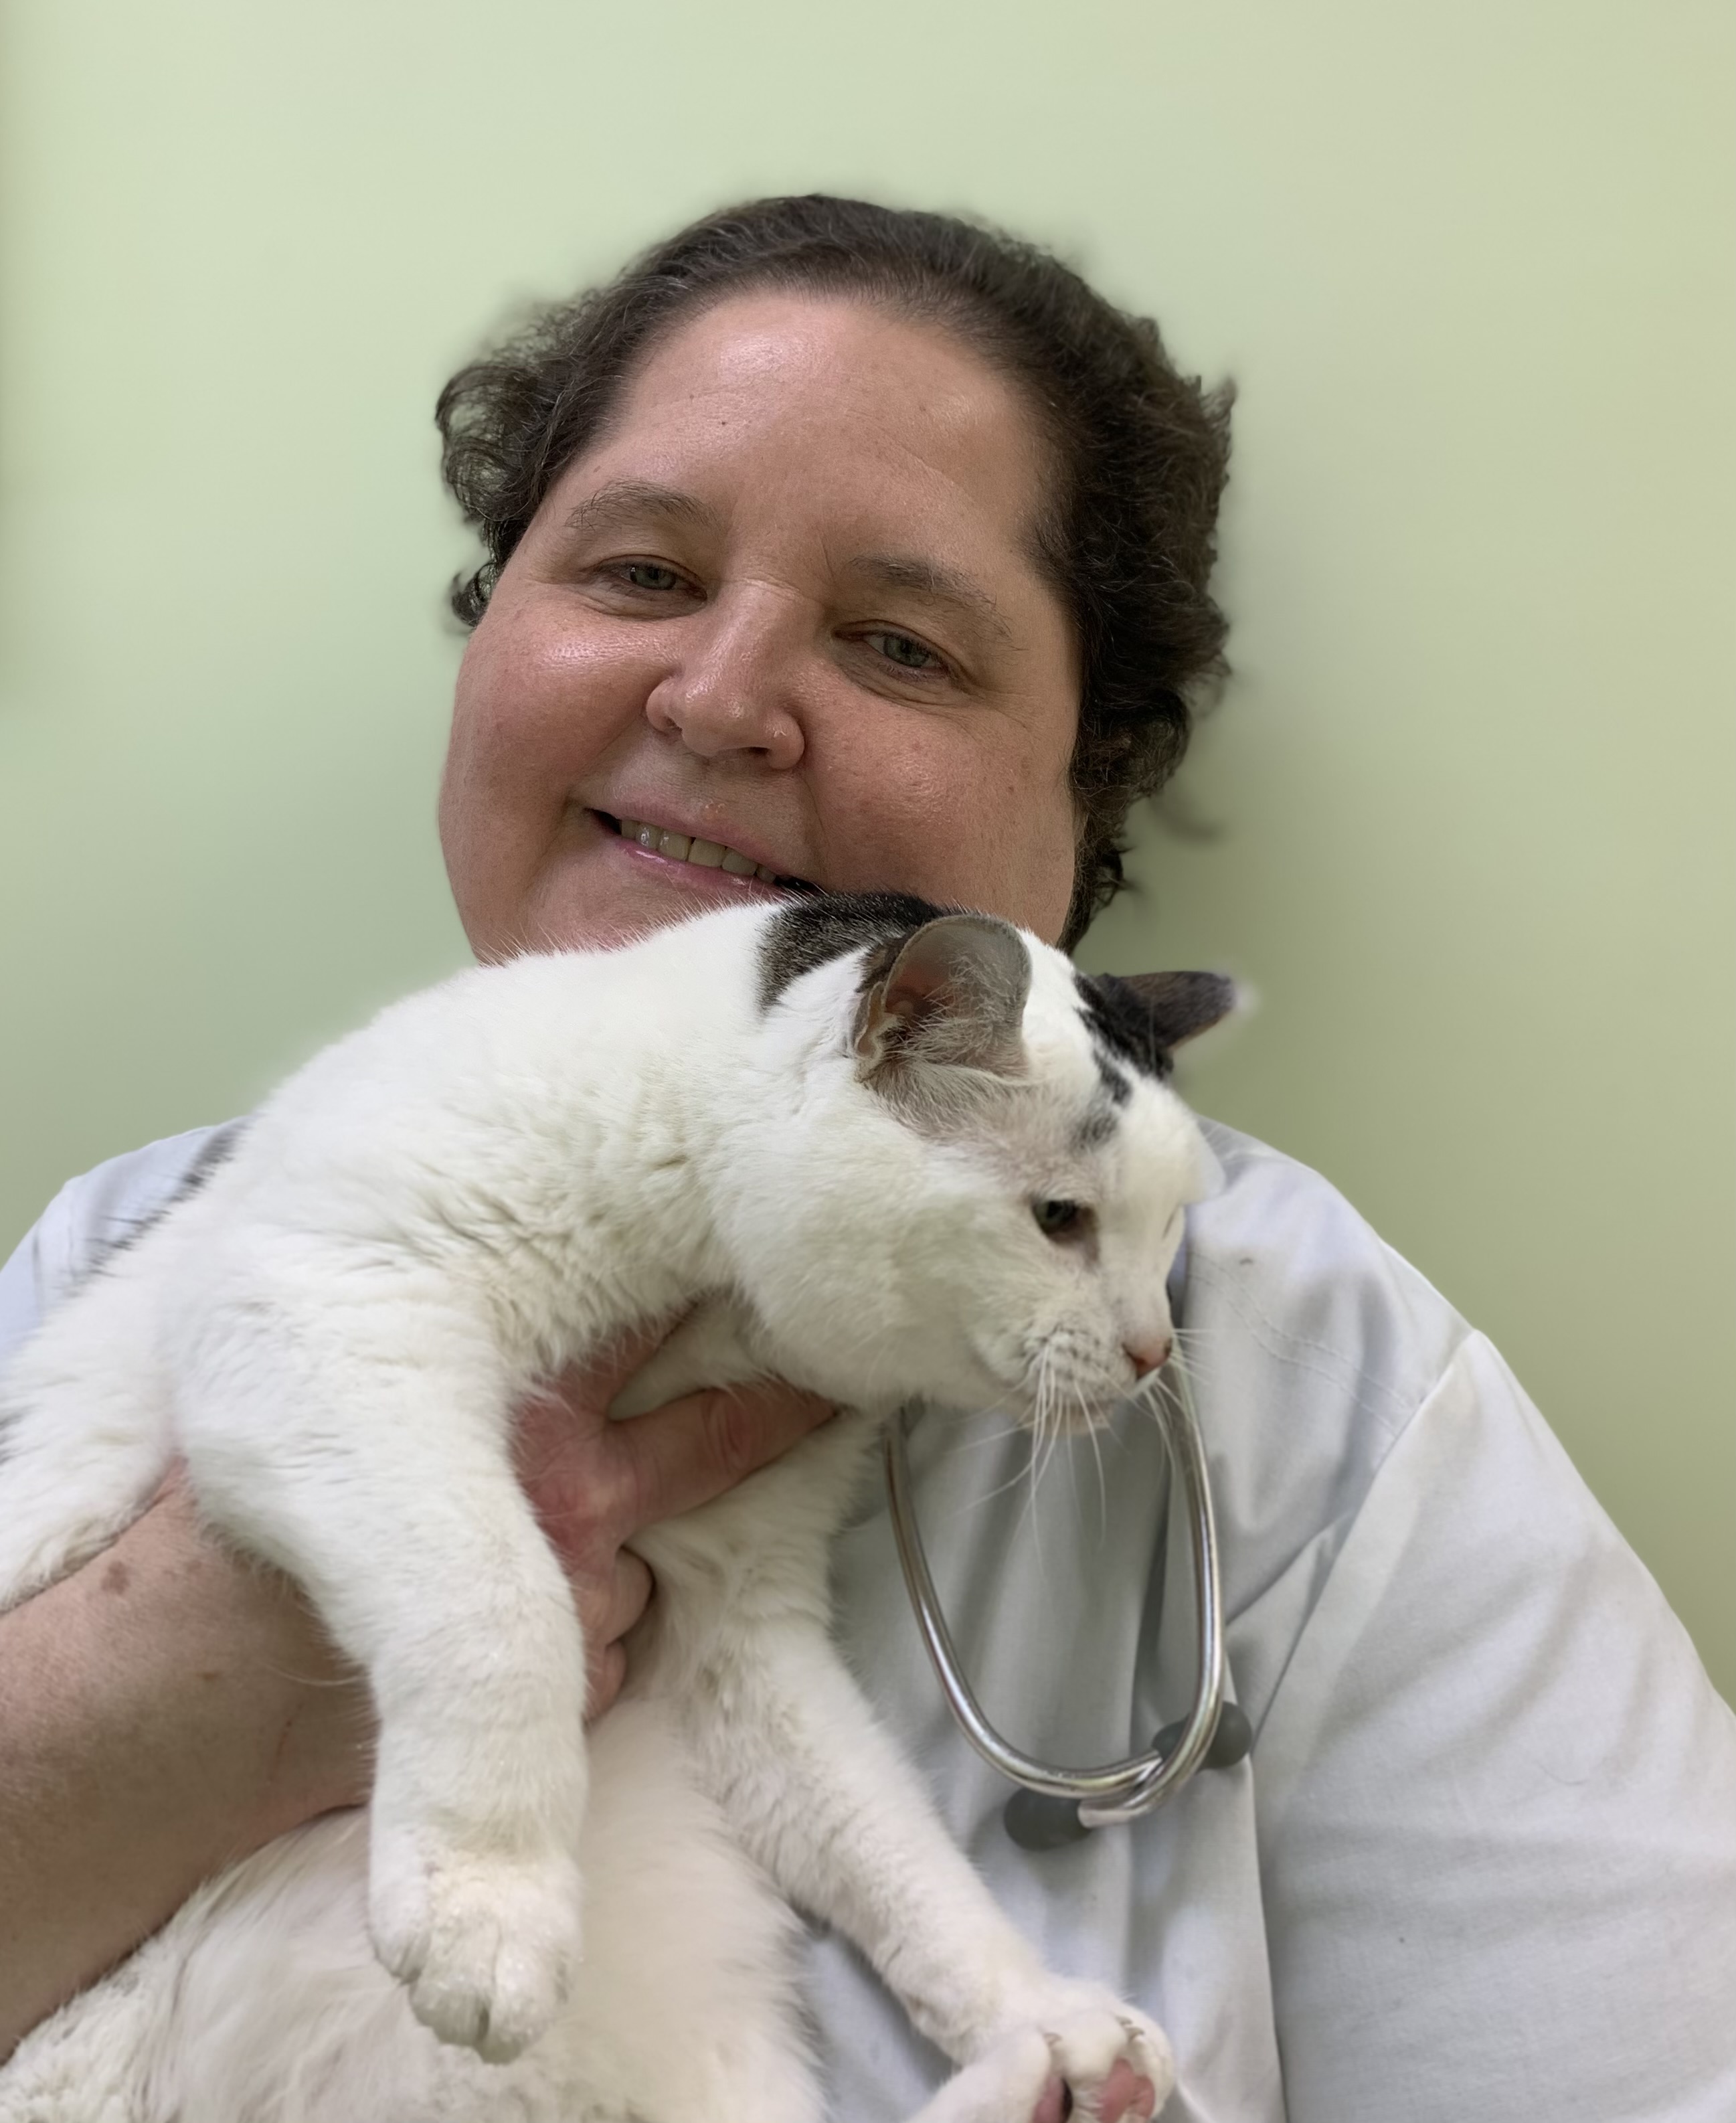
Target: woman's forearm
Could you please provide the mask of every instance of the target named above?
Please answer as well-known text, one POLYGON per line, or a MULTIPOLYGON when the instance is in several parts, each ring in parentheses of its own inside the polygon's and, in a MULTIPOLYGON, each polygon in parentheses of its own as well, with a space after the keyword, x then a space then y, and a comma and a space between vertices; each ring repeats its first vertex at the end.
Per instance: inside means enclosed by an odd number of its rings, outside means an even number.
POLYGON ((365 1689, 344 1671, 288 1582, 232 1556, 201 1532, 185 1493, 173 1489, 93 1563, 0 1619, 0 2058, 35 2024, 160 1927, 204 1877, 304 1820, 363 1798, 367 1786, 370 1724, 365 1689))
MULTIPOLYGON (((202 1530, 185 1489, 177 1483, 114 1544, 81 1570, 0 1619, 0 2059, 33 2026, 162 1925, 202 1879, 321 1812, 363 1802, 372 1785, 373 1720, 366 1685, 342 1662, 288 1580, 237 1558, 202 1530)), ((831 1413, 828 1406, 784 1386, 693 1394, 627 1423, 609 1419, 609 1403, 647 1349, 627 1344, 591 1371, 576 1371, 522 1411, 519 1438, 528 1493, 571 1585, 590 1666, 592 1715, 604 1712, 623 1683, 625 1638, 643 1615, 652 1588, 648 1570, 625 1545, 643 1527, 706 1502, 788 1449, 831 1413)))

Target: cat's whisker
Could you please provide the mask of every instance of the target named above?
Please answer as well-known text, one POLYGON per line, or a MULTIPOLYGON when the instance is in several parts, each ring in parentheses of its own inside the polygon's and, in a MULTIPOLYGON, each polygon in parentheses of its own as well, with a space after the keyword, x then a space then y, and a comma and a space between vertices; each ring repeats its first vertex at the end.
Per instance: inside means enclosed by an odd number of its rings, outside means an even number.
POLYGON ((981 1497, 971 1499, 959 1506, 952 1516, 954 1522, 962 1520, 970 1513, 981 1508, 1026 1481, 1028 1468, 1022 1465, 1004 1482, 998 1484, 981 1497))
MULTIPOLYGON (((1079 1456, 1076 1450, 1069 1449, 1065 1455, 1072 1493, 1075 1526, 1083 1530, 1083 1519, 1079 1479, 1079 1456)), ((1069 1401, 1079 1399, 1076 1389, 1069 1396, 1069 1401)), ((1071 1427, 1069 1424, 1066 1432, 1071 1442, 1071 1427)))
POLYGON ((1160 1420, 1162 1405, 1171 1390, 1161 1371, 1148 1375, 1139 1382, 1129 1400, 1148 1420, 1155 1422, 1160 1420))
POLYGON ((1060 1413, 1057 1407, 1052 1352, 1046 1343, 1039 1352, 1036 1366, 1035 1408, 1027 1499, 1020 1525, 1028 1518, 1039 1577, 1047 1576, 1041 1544, 1041 1521, 1036 1507, 1038 1490, 1050 1463, 1060 1434, 1060 1413))
MULTIPOLYGON (((1096 1469, 1099 1493, 1099 1541, 1106 1540, 1107 1534, 1107 1481, 1097 1425, 1092 1425, 1088 1431, 1093 1450, 1096 1469)), ((1083 1397, 1082 1393, 1080 1397, 1083 1405, 1083 1397)))
POLYGON ((999 1407, 975 1410, 973 1416, 953 1418, 954 1433, 949 1439, 946 1448, 948 1455, 984 1450, 990 1446, 1004 1443, 1008 1438, 1028 1434, 1027 1427, 999 1407), (966 1423, 992 1414, 1004 1418, 999 1427, 973 1436, 963 1434, 966 1423))
POLYGON ((1203 1375, 1203 1360, 1213 1348, 1213 1329, 1197 1328, 1177 1328, 1173 1330, 1176 1357, 1188 1369, 1191 1376, 1203 1375))
MULTIPOLYGON (((991 1414, 1004 1418, 999 1427, 979 1437, 956 1436, 948 1441, 947 1457, 973 1450, 980 1452, 991 1446, 1004 1447, 1009 1440, 1020 1440, 1029 1448, 1032 1434, 1029 1426, 1004 1415, 1004 1409, 987 1407, 961 1418, 962 1422, 991 1414)), ((1026 1479, 1028 1462, 1022 1461, 1009 1476, 982 1495, 964 1500, 948 1516, 948 1522, 957 1523, 1019 1485, 1026 1479)))
POLYGON ((1045 1444, 1041 1464, 1036 1476, 1039 1480, 1046 1474, 1060 1441, 1062 1432, 1062 1418, 1059 1408, 1053 1410, 1048 1432, 1045 1444))

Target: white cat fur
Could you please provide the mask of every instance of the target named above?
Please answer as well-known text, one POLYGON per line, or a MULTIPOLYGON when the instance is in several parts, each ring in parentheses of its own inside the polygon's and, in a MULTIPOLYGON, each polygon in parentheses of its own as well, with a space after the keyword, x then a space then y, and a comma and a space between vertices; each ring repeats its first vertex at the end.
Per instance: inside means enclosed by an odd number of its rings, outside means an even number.
POLYGON ((314 1060, 261 1108, 227 1163, 56 1312, 0 1385, 0 1608, 29 1596, 104 1545, 144 1505, 176 1453, 213 1527, 295 1577, 373 1687, 381 1733, 372 1808, 311 1823, 210 1882, 133 1957, 29 2036, 0 2076, 0 2123, 810 2123, 824 2111, 793 2000, 790 1903, 845 1931, 960 2071, 920 2123, 1018 2123, 1059 2069, 1083 2102, 1122 2057, 1167 2091, 1173 2074, 1156 2026, 1098 1988, 1048 1975, 950 1843, 827 1639, 826 1554, 884 1413, 909 1398, 1032 1414, 1039 1382, 1055 1409, 1101 1413, 1132 1381, 1125 1350, 1160 1344, 1181 1207, 1210 1185, 1211 1159, 1185 1108, 1150 1075, 1122 1070, 1113 1128, 1080 1129, 1106 1088, 1069 963, 1032 937, 1010 1083, 931 1059, 871 1066, 859 947, 803 973, 763 1008, 760 958, 775 908, 712 914, 614 953, 522 957, 408 999, 314 1060), (711 1301, 634 1389, 639 1407, 686 1385, 770 1370, 852 1409, 713 1505, 639 1537, 659 1586, 622 1700, 585 1738, 583 1650, 569 1592, 512 1474, 510 1411, 539 1382, 629 1326, 711 1301), (1036 1230, 1031 1203, 1053 1197, 1096 1205, 1093 1243, 1059 1246, 1036 1230))

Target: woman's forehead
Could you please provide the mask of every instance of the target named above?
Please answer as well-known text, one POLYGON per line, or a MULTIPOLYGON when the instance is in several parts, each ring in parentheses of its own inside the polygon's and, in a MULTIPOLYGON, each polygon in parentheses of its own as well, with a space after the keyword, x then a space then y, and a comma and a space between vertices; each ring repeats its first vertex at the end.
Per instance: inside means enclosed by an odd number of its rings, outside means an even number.
POLYGON ((832 566, 891 564, 957 575, 968 561, 1036 574, 1034 536, 1047 453, 1017 389, 943 326, 914 321, 859 299, 765 290, 731 298, 682 322, 653 348, 628 380, 598 441, 562 474, 549 504, 566 514, 603 493, 663 490, 664 509, 724 530, 754 515, 795 537, 818 534, 845 545, 827 555, 832 566))

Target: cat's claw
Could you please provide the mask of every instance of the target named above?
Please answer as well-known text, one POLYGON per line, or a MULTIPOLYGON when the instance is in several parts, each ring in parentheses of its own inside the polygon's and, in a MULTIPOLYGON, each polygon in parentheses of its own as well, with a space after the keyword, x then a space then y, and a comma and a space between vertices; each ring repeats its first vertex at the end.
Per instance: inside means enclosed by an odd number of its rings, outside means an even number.
POLYGON ((1046 1999, 1038 1995, 1003 2027, 982 2055, 948 2083, 912 2123, 1140 2123, 1159 2114, 1175 2083, 1175 2072, 1168 2043, 1160 2030, 1147 2017, 1094 1985, 1069 1983, 1046 1999))
POLYGON ((489 2063, 510 2062, 545 2032, 570 1993, 579 1953, 579 1877, 576 1865, 564 1855, 516 1863, 449 1847, 425 1853, 408 1840, 381 1844, 377 1836, 371 1863, 370 1928, 379 1960, 407 1987, 413 2011, 442 2041, 472 2048, 489 2063))
POLYGON ((1094 2123, 1132 2123, 1159 2112, 1174 2085, 1175 2070, 1168 2041, 1157 2025, 1137 2009, 1094 1984, 1058 1984, 1051 1995, 1033 1999, 1018 2015, 1025 2027, 1041 2033, 1050 2059, 1048 2082, 1032 2114, 1032 2123, 1049 2123, 1049 2111, 1094 2123))
POLYGON ((1074 2118, 1153 2116, 1160 2111, 1174 2085, 1175 2072, 1168 2041, 1154 2023, 1125 2004, 1080 2005, 1043 2027, 1057 2074, 1071 2093, 1074 2118))

